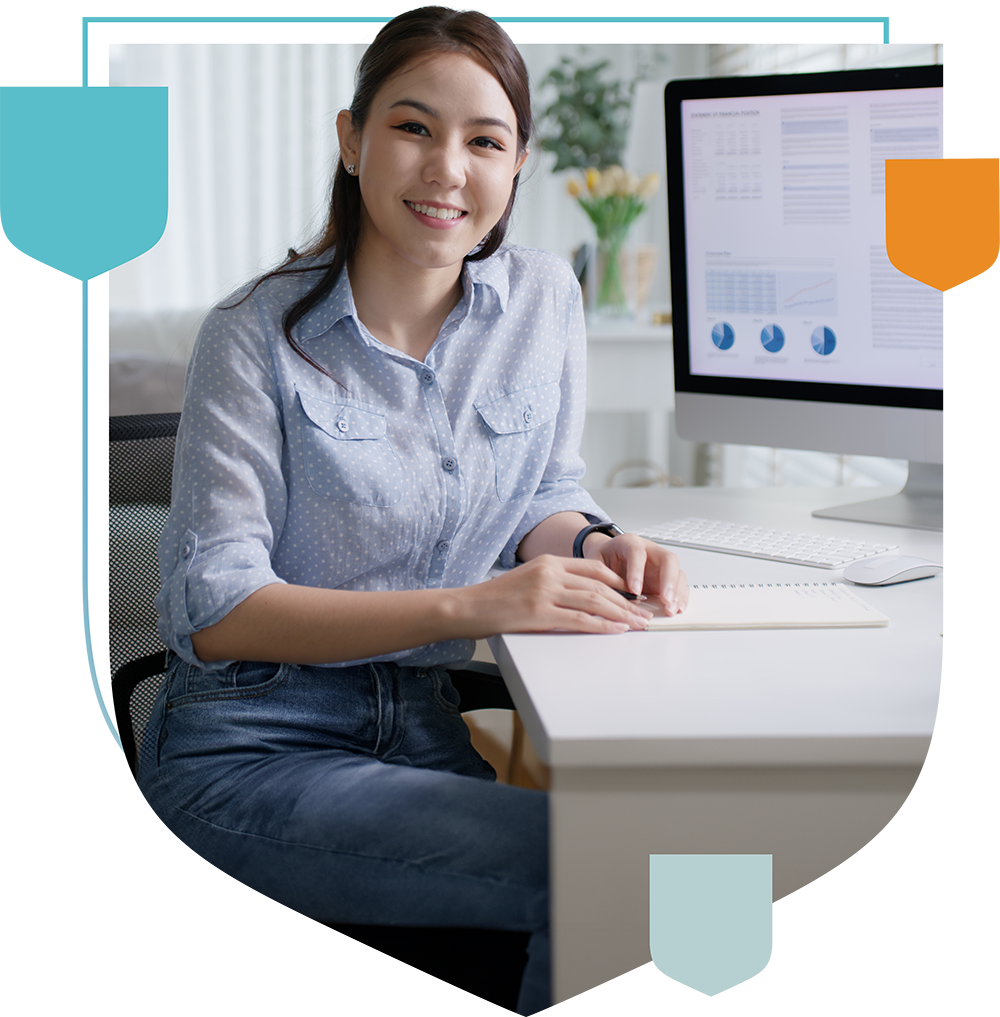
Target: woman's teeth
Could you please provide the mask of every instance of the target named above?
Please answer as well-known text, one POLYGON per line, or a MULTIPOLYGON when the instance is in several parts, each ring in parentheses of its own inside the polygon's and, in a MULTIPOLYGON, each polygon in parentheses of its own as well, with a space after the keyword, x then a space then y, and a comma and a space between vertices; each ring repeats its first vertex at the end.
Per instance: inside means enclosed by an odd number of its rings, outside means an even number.
POLYGON ((454 209, 436 208, 438 207, 422 204, 418 204, 407 201, 406 204, 411 208, 421 213, 431 217, 446 220, 450 220, 458 218, 465 214, 462 210, 454 209))

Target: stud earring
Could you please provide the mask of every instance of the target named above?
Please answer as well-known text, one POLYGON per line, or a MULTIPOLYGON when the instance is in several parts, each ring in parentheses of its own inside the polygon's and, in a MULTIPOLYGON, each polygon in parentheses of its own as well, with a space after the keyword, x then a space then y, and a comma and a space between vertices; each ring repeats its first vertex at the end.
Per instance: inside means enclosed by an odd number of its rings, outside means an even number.
POLYGON ((349 164, 346 168, 348 174, 354 176, 356 168, 355 164, 349 164))

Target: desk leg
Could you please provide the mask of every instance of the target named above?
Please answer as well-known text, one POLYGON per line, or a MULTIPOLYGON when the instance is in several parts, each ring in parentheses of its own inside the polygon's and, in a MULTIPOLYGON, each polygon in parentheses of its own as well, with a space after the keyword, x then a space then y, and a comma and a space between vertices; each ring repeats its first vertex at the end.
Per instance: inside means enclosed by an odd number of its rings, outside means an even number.
POLYGON ((916 780, 920 767, 817 767, 793 769, 764 767, 760 768, 597 769, 569 768, 553 771, 551 799, 554 1002, 562 1001, 649 961, 648 936, 648 857, 654 853, 745 853, 773 855, 774 899, 779 899, 831 870, 870 841, 899 809, 916 780))
POLYGON ((549 799, 552 861, 551 873, 553 1017, 649 1017, 649 853, 642 838, 633 838, 625 829, 619 833, 605 827, 601 813, 604 802, 578 788, 557 789, 555 773, 549 799))

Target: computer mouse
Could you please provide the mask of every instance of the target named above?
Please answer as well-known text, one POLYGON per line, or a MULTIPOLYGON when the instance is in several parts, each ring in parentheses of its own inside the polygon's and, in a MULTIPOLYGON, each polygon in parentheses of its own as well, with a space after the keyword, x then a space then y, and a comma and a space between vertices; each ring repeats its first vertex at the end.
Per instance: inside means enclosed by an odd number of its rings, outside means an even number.
POLYGON ((930 577, 943 572, 943 566, 934 562, 916 557, 897 555, 884 555, 855 562, 844 569, 844 579, 856 584, 871 586, 881 586, 930 577))

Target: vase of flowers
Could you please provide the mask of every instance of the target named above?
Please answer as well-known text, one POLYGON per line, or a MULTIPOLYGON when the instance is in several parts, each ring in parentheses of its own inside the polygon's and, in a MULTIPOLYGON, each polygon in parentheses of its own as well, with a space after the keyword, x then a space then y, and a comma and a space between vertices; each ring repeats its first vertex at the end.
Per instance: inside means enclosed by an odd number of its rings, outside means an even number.
POLYGON ((622 268, 622 249, 632 224, 645 210, 647 202, 659 187, 659 175, 651 172, 640 179, 636 174, 615 165, 602 170, 591 168, 585 171, 584 180, 570 179, 567 190, 579 203, 594 225, 597 241, 596 276, 595 311, 602 316, 621 317, 631 314, 622 268))

